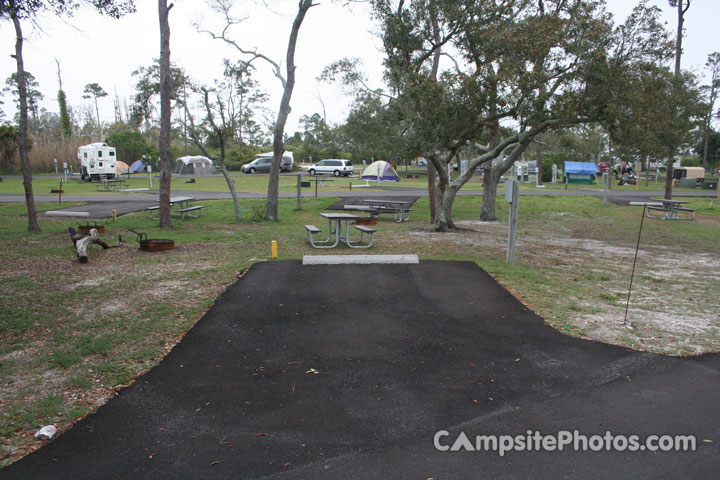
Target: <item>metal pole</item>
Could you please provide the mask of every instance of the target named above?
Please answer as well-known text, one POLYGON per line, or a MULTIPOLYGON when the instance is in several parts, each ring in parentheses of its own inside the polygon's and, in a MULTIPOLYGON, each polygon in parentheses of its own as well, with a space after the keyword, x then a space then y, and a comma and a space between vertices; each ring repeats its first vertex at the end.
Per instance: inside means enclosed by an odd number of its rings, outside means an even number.
POLYGON ((303 174, 301 171, 297 176, 297 209, 301 209, 302 207, 302 202, 301 197, 302 199, 301 190, 301 186, 303 178, 303 174))
POLYGON ((602 176, 603 178, 603 202, 604 206, 607 206, 608 186, 609 180, 609 176, 608 172, 603 172, 602 176))
POLYGON ((640 227, 636 246, 635 256, 632 269, 630 283, 629 287, 627 300, 624 320, 623 325, 627 325, 627 319, 629 307, 631 292, 634 276, 638 253, 641 235, 645 216, 647 205, 643 203, 643 208, 640 227))
POLYGON ((517 221, 517 217, 518 195, 519 185, 516 180, 512 179, 506 186, 506 188, 510 187, 512 189, 510 202, 509 223, 508 243, 507 254, 507 264, 514 264, 514 256, 516 239, 517 221))

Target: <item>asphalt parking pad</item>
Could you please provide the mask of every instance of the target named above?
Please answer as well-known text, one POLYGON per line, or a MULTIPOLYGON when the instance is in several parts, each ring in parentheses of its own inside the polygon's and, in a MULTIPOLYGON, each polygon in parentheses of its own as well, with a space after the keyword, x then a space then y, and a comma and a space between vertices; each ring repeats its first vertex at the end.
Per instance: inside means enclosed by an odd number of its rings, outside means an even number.
POLYGON ((423 261, 418 265, 300 265, 299 260, 259 263, 226 292, 163 362, 97 411, 35 453, 1 471, 0 478, 192 478, 301 479, 434 478, 441 479, 524 478, 713 478, 719 468, 720 356, 683 359, 651 355, 564 336, 547 326, 472 262, 423 261), (678 453, 510 452, 503 457, 491 452, 438 452, 432 444, 437 430, 448 430, 450 439, 461 430, 469 434, 524 434, 529 428, 549 432, 578 429, 582 434, 695 434, 698 439, 698 451, 678 453))
MULTIPOLYGON (((157 205, 157 202, 150 199, 144 200, 124 201, 115 201, 91 202, 87 204, 60 209, 64 216, 72 217, 76 212, 78 217, 85 218, 105 219, 112 218, 115 213, 118 216, 134 213, 144 210, 148 207, 157 205)), ((44 216, 51 216, 44 213, 40 214, 44 216)))

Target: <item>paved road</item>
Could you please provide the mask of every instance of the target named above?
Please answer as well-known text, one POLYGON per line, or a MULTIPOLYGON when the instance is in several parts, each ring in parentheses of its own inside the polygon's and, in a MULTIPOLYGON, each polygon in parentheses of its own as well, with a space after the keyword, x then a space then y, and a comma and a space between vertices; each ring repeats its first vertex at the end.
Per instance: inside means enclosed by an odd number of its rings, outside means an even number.
MULTIPOLYGON (((141 211, 154 203, 157 198, 157 192, 149 193, 94 195, 64 195, 62 200, 66 203, 86 202, 90 205, 77 207, 60 206, 57 208, 71 211, 90 212, 90 218, 98 219, 111 218, 115 209, 119 215, 141 211)), ((427 189, 384 186, 370 189, 360 188, 344 191, 319 191, 317 196, 326 197, 365 198, 370 197, 427 197, 427 189)), ((549 188, 520 191, 521 196, 553 195, 560 196, 593 196, 601 199, 604 193, 599 190, 573 188, 566 190, 557 185, 549 188)), ((631 191, 617 188, 608 192, 609 201, 621 205, 628 205, 632 201, 648 201, 653 197, 658 198, 663 196, 664 192, 631 191)), ((198 201, 207 200, 231 199, 229 192, 210 192, 191 190, 173 190, 173 195, 195 197, 198 201)), ((693 197, 716 198, 715 191, 679 192, 673 197, 693 197)), ((25 195, 0 194, 0 203, 25 202, 25 195)), ((238 192, 240 199, 255 199, 266 198, 266 193, 250 193, 238 192)), ((57 195, 35 195, 36 202, 57 202, 57 195)), ((481 196, 483 191, 471 190, 460 190, 458 196, 481 196)), ((303 198, 313 198, 316 192, 305 189, 302 193, 303 198)), ((282 198, 296 198, 296 193, 282 192, 278 195, 282 198)))
POLYGON ((98 410, 40 450, 0 472, 0 479, 200 478, 207 479, 560 479, 711 479, 720 471, 720 355, 675 359, 567 337, 550 328, 472 262, 423 261, 418 265, 366 265, 302 266, 298 260, 259 263, 226 292, 163 362, 98 410), (491 452, 439 452, 432 446, 436 431, 449 431, 440 444, 452 443, 461 430, 471 438, 485 434, 524 435, 528 429, 547 433, 574 429, 589 437, 598 434, 696 434, 697 452, 509 452, 503 457, 491 452))

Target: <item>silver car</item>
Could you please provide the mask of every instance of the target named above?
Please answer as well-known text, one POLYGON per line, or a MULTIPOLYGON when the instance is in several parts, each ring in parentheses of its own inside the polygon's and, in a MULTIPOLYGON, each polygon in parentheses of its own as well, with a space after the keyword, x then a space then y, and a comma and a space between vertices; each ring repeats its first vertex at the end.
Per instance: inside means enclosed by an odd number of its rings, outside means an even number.
POLYGON ((311 175, 315 175, 332 174, 337 177, 342 176, 348 176, 352 174, 354 169, 352 162, 348 160, 340 159, 325 159, 327 160, 322 160, 313 165, 308 168, 308 173, 311 175))
MULTIPOLYGON (((241 171, 245 173, 255 174, 256 173, 269 173, 270 171, 272 159, 271 157, 260 157, 241 167, 241 171)), ((291 164, 286 157, 281 158, 280 172, 286 172, 291 170, 292 168, 291 164)))

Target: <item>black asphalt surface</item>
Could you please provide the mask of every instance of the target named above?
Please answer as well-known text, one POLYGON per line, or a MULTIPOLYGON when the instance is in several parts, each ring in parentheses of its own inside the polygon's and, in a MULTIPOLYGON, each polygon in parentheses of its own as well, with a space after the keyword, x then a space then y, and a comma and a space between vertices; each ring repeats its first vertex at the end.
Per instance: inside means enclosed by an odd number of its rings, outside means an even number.
POLYGON ((364 265, 302 266, 298 260, 257 263, 223 296, 161 363, 94 413, 33 454, 0 471, 1 479, 198 478, 207 479, 614 479, 717 479, 720 469, 720 355, 675 359, 563 336, 522 305, 473 262, 422 261, 419 265, 364 265), (575 429, 589 437, 596 434, 696 434, 696 452, 509 452, 503 457, 491 452, 439 452, 432 444, 438 430, 451 432, 442 444, 450 444, 461 429, 470 438, 483 434, 523 435, 528 429, 547 433, 575 429))
MULTIPOLYGON (((118 216, 134 213, 144 210, 148 207, 158 204, 153 200, 145 198, 144 200, 94 202, 83 205, 79 205, 70 207, 64 206, 59 206, 58 210, 65 212, 68 217, 73 212, 78 212, 78 218, 106 219, 113 218, 114 213, 118 216), (88 213, 89 217, 84 216, 84 212, 88 213)), ((40 216, 48 216, 44 211, 40 216)))

